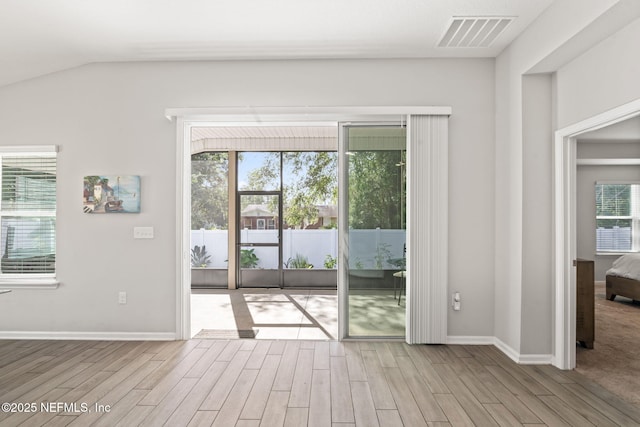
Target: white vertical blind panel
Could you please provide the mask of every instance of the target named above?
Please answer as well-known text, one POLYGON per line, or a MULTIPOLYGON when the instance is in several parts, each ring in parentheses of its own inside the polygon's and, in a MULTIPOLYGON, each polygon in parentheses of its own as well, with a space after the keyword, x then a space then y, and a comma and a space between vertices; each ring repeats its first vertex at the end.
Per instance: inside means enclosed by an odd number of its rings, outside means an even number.
POLYGON ((408 186, 409 200, 408 214, 407 317, 407 328, 406 339, 409 344, 435 344, 446 343, 447 334, 448 250, 448 116, 411 115, 409 121, 408 186))

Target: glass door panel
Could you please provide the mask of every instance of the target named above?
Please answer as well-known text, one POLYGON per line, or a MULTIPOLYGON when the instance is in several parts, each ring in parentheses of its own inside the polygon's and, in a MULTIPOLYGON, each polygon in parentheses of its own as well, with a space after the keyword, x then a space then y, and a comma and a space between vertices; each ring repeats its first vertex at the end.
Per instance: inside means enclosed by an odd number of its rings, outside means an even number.
POLYGON ((353 337, 400 337, 405 335, 406 185, 406 129, 398 126, 364 126, 351 125, 343 127, 343 179, 345 183, 345 197, 343 209, 347 217, 342 230, 345 235, 345 270, 342 278, 346 280, 347 306, 347 335, 353 337))

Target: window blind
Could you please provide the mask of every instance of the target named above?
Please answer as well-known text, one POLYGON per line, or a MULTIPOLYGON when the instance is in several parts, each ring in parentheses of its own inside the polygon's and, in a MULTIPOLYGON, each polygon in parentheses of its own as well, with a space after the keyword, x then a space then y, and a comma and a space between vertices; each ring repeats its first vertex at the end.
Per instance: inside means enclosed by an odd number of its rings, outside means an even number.
POLYGON ((48 274, 55 274, 56 234, 56 171, 57 163, 55 152, 4 152, 0 147, 1 168, 0 233, 1 275, 48 274))
POLYGON ((640 218, 640 185, 624 183, 596 183, 596 250, 604 252, 624 252, 636 250, 639 246, 635 241, 639 238, 637 230, 640 218))

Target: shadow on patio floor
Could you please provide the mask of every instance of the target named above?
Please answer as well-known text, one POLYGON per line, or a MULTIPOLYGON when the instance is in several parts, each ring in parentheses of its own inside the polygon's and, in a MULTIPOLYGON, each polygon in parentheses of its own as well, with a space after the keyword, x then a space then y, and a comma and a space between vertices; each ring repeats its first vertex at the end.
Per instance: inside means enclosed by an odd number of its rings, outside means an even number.
MULTIPOLYGON (((240 337, 250 337, 252 330, 255 339, 288 339, 337 340, 337 294, 335 290, 284 290, 276 288, 263 289, 213 290, 192 290, 191 301, 192 337, 204 330, 212 330, 210 337, 222 336, 233 337, 232 331, 241 331, 240 337)), ((207 337, 207 331, 200 336, 207 337)))

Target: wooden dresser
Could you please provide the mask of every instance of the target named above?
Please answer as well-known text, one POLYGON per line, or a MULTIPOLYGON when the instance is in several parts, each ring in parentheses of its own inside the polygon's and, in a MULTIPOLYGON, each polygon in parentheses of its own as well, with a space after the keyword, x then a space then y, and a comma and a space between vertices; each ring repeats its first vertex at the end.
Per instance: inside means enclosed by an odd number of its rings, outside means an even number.
POLYGON ((595 304, 594 297, 594 288, 595 284, 594 277, 594 261, 591 260, 577 259, 577 270, 576 287, 577 291, 576 298, 576 340, 583 346, 592 350, 594 343, 594 333, 595 319, 594 308, 595 304))

